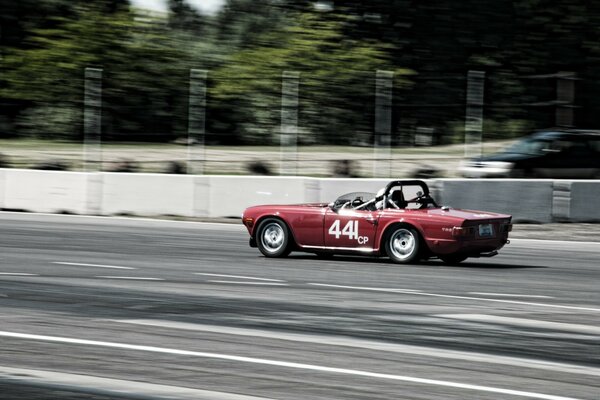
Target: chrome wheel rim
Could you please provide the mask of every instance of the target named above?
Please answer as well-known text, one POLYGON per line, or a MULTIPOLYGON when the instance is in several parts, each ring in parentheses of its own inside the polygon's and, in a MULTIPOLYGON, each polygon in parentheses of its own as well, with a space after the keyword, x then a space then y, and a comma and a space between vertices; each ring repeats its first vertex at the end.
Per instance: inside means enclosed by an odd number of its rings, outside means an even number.
POLYGON ((279 224, 275 223, 270 223, 265 226, 261 237, 263 246, 266 251, 270 253, 274 253, 278 251, 282 248, 284 244, 285 234, 283 228, 279 224))
POLYGON ((416 247, 416 238, 409 230, 405 229, 399 229, 394 233, 390 239, 390 249, 396 259, 401 260, 405 260, 409 258, 414 252, 416 247))

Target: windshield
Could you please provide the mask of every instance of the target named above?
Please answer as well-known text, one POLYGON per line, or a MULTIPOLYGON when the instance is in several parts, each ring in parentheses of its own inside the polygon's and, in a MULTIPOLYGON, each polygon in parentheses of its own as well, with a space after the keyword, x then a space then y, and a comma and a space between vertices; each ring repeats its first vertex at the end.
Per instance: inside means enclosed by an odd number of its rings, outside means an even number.
POLYGON ((370 201, 376 197, 376 193, 364 192, 352 192, 343 195, 337 198, 333 204, 333 208, 341 208, 344 204, 348 203, 352 204, 352 202, 356 202, 357 205, 370 201))
POLYGON ((507 153, 524 154, 533 155, 537 155, 542 154, 542 150, 548 147, 549 142, 545 140, 529 138, 518 142, 507 148, 504 152, 507 153))

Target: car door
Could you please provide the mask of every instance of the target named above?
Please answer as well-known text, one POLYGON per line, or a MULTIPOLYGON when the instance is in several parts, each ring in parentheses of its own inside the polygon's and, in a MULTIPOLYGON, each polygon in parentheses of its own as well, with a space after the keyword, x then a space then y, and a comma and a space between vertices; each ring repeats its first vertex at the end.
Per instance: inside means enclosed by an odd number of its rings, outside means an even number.
POLYGON ((589 143, 582 138, 571 138, 569 139, 561 139, 552 143, 550 149, 545 150, 550 153, 545 157, 542 165, 540 165, 540 175, 544 177, 569 179, 578 178, 585 178, 591 176, 593 172, 593 167, 595 160, 595 155, 589 143))
POLYGON ((325 246, 334 248, 345 249, 359 249, 369 250, 374 247, 374 240, 378 222, 380 211, 368 211, 347 209, 343 209, 336 211, 328 209, 325 215, 324 224, 324 236, 325 246))

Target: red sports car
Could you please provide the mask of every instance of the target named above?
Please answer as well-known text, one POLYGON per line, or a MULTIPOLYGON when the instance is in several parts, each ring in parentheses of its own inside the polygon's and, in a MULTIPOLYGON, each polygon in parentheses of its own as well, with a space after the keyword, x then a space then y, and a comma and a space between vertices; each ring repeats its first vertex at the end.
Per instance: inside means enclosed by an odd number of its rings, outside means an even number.
POLYGON ((438 206, 431 196, 427 184, 419 180, 398 180, 391 182, 377 194, 356 192, 343 195, 331 203, 288 205, 266 205, 250 207, 243 212, 242 220, 250 235, 250 247, 256 247, 267 257, 285 257, 292 251, 310 252, 324 257, 336 254, 359 254, 389 258, 396 263, 410 263, 429 258, 438 258, 449 264, 458 263, 470 257, 490 257, 496 255, 498 250, 508 243, 508 235, 512 228, 510 215, 468 210, 462 210, 438 206))

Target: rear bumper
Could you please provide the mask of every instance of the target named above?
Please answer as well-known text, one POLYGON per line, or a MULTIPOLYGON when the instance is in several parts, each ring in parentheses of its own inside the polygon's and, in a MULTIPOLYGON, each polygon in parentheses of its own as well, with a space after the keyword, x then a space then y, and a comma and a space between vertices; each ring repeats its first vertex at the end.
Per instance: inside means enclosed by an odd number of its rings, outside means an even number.
POLYGON ((466 239, 444 240, 431 240, 427 241, 428 246, 433 253, 437 255, 455 254, 458 253, 467 255, 470 257, 491 257, 497 254, 498 249, 499 250, 508 243, 508 235, 504 235, 499 237, 488 239, 466 239))

